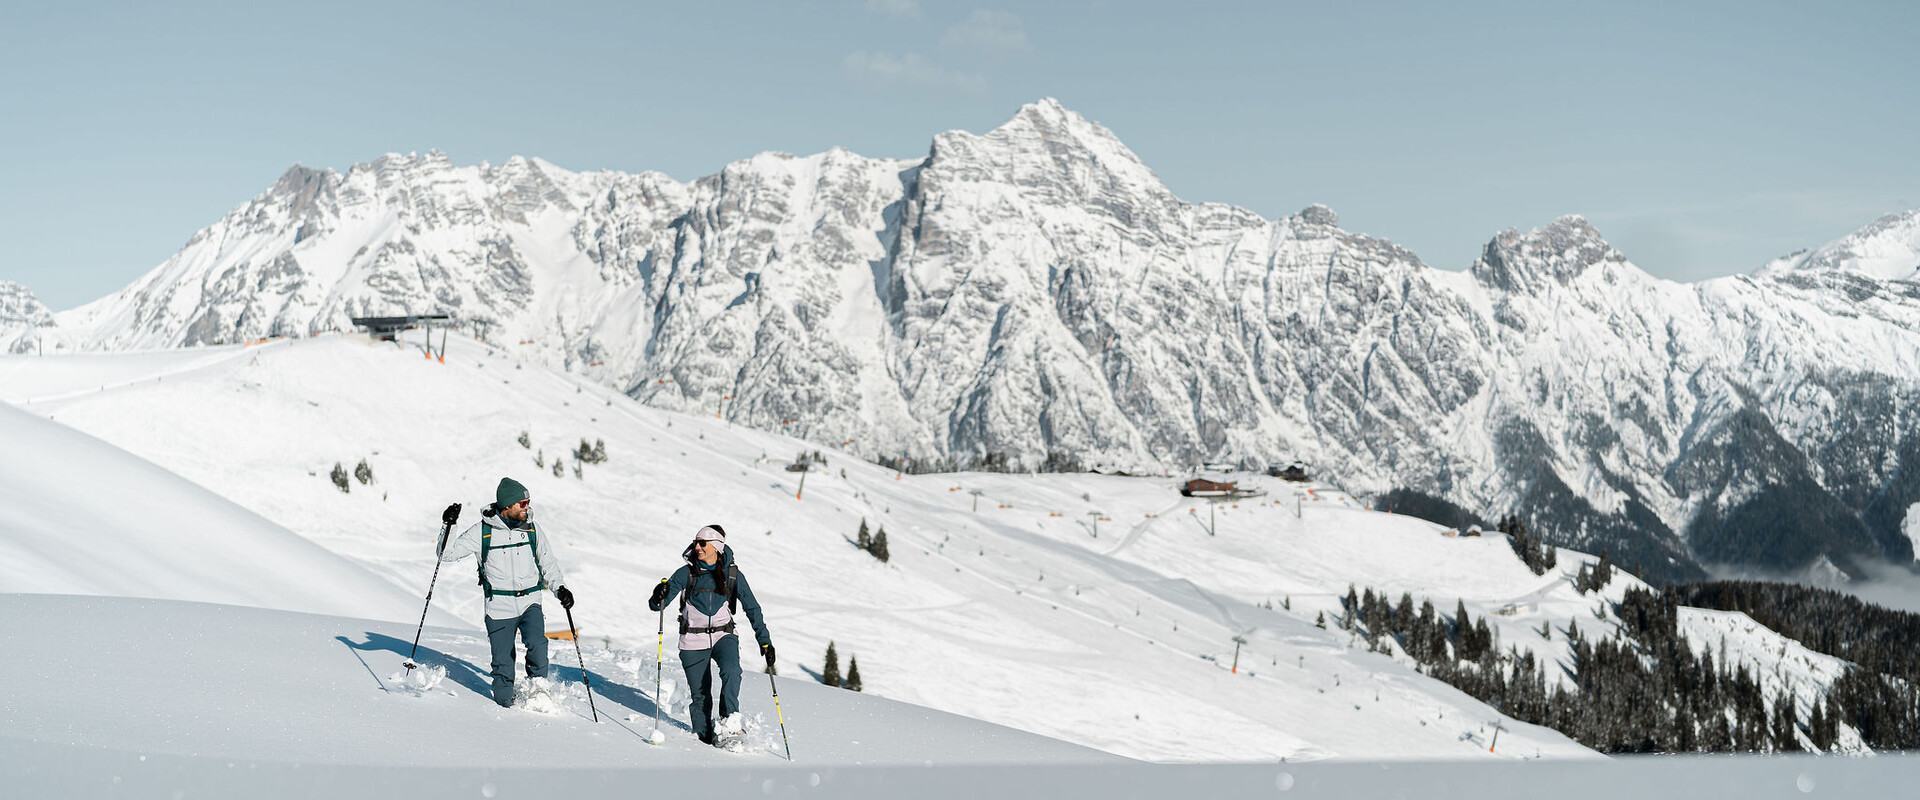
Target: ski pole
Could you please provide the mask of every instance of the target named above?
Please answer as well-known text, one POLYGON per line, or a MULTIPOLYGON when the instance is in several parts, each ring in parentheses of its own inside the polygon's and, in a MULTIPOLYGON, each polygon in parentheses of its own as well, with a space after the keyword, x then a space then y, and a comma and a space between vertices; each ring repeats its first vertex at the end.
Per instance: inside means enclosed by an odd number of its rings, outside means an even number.
POLYGON ((579 644, 577 630, 572 619, 570 609, 563 606, 569 625, 569 630, 575 646, 581 669, 583 682, 587 690, 593 721, 598 722, 597 713, 594 703, 590 680, 584 661, 584 657, 579 644))
MULTIPOLYGON (((656 667, 656 686, 653 698, 656 708, 654 718, 654 726, 648 740, 651 744, 659 744, 664 742, 664 736, 660 730, 660 718, 663 701, 660 696, 664 653, 664 611, 667 604, 663 602, 659 612, 659 626, 657 644, 656 667)), ((667 583, 669 579, 663 579, 662 584, 667 583)))
POLYGON ((776 708, 776 712, 782 733, 784 748, 785 746, 787 760, 792 761, 791 749, 784 723, 784 717, 777 691, 777 684, 772 673, 769 671, 768 675, 776 708))
POLYGON ((438 557, 444 549, 452 523, 445 523, 438 547, 436 551, 436 563, 433 575, 431 579, 422 615, 411 650, 404 664, 407 673, 418 666, 414 659, 417 652, 418 642, 424 627, 424 621, 430 608, 430 604, 441 562, 438 557))

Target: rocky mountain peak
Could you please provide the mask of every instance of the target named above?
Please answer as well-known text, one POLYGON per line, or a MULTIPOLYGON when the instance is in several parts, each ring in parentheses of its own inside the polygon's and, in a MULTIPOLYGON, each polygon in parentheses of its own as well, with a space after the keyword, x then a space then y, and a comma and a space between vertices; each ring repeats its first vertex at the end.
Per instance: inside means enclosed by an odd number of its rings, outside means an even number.
POLYGON ((1316 203, 1308 206, 1295 214, 1293 218, 1307 224, 1321 225, 1337 227, 1339 218, 1336 212, 1324 205, 1316 203))
POLYGON ((318 209, 332 202, 333 195, 340 181, 340 175, 329 169, 315 169, 297 163, 284 173, 269 191, 269 195, 285 199, 291 218, 304 221, 318 209))
POLYGON ((1057 100, 1046 98, 1024 106, 1005 123, 981 136, 955 130, 936 136, 923 175, 923 189, 936 192, 957 184, 988 183, 1015 187, 1038 203, 1088 209, 1126 225, 1156 229, 1170 223, 1174 212, 1181 204, 1151 170, 1107 128, 1061 106, 1057 100))
POLYGON ((1595 265, 1606 261, 1625 262, 1624 256, 1614 249, 1588 221, 1576 214, 1558 218, 1548 225, 1522 233, 1515 229, 1508 229, 1495 236, 1485 247, 1482 255, 1472 268, 1473 275, 1485 284, 1509 291, 1529 291, 1544 288, 1544 280, 1565 284, 1595 265))
POLYGON ((55 321, 51 312, 28 287, 14 282, 0 281, 0 331, 20 327, 44 327, 53 325, 55 321))

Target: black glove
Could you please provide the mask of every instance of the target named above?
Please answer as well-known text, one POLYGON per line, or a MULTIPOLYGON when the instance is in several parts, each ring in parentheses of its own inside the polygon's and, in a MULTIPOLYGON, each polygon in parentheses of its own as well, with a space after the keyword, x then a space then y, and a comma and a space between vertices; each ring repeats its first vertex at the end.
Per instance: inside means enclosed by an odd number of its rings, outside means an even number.
POLYGON ((442 513, 443 524, 449 527, 457 523, 463 506, 457 502, 448 506, 442 513))
POLYGON ((555 590, 555 594, 563 608, 564 609, 571 609, 574 604, 574 598, 573 594, 565 585, 559 587, 555 590))
POLYGON ((765 644, 760 646, 766 662, 769 668, 773 667, 776 659, 774 646, 771 644, 765 644))
POLYGON ((650 599, 650 605, 656 609, 663 606, 667 598, 668 592, 668 584, 665 580, 655 586, 650 599))

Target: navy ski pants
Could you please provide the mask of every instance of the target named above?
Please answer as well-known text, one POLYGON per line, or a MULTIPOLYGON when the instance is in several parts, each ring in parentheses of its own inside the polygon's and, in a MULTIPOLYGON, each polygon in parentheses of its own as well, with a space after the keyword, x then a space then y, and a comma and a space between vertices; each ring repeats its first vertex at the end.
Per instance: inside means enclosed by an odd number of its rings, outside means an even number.
POLYGON ((547 641, 544 630, 544 618, 541 604, 533 604, 519 617, 504 619, 487 617, 485 621, 491 647, 492 659, 491 668, 493 697, 498 705, 510 708, 514 699, 515 636, 517 632, 527 650, 525 669, 529 678, 546 676, 548 667, 547 641))
POLYGON ((721 638, 710 650, 682 650, 679 656, 687 677, 690 694, 689 716, 695 735, 712 734, 714 725, 711 663, 718 666, 722 683, 719 700, 721 718, 738 712, 741 669, 738 648, 738 637, 730 634, 721 638))

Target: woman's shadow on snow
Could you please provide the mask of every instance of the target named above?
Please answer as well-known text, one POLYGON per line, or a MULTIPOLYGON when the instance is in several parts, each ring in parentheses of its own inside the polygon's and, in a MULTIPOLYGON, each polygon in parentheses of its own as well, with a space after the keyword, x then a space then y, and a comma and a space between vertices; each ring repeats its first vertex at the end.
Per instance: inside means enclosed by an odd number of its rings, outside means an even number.
MULTIPOLYGON (((643 717, 652 717, 656 711, 656 703, 638 689, 607 680, 601 673, 588 673, 592 680, 592 688, 595 693, 612 703, 625 708, 643 717)), ((556 679, 577 681, 581 679, 581 670, 576 667, 569 667, 554 663, 550 660, 550 675, 556 679)), ((664 729, 669 726, 691 733, 690 725, 673 718, 670 713, 662 712, 661 724, 664 729)))
MULTIPOLYGON (((426 646, 420 646, 412 659, 422 666, 438 664, 446 667, 448 677, 458 684, 490 700, 492 696, 490 672, 484 671, 464 660, 426 646)), ((413 649, 412 643, 374 632, 366 632, 367 642, 357 644, 343 635, 334 638, 356 652, 390 652, 404 659, 413 649)), ((369 665, 369 673, 375 672, 369 665)), ((376 672, 376 681, 380 680, 376 672)))
MULTIPOLYGON (((447 668, 449 678, 478 695, 492 700, 491 674, 462 659, 422 645, 414 656, 415 662, 424 666, 438 664, 447 668)), ((588 673, 593 691, 608 701, 643 716, 652 717, 657 709, 653 700, 636 689, 609 680, 599 673, 588 673)), ((404 658, 413 648, 413 643, 374 632, 366 632, 367 642, 356 643, 344 636, 336 636, 337 640, 356 652, 389 652, 404 658)), ((576 666, 566 666, 553 661, 555 647, 549 646, 549 676, 556 680, 582 681, 582 671, 576 666)), ((668 725, 690 733, 690 726, 663 713, 663 726, 668 725)), ((378 674, 368 666, 376 681, 380 681, 378 674)))

